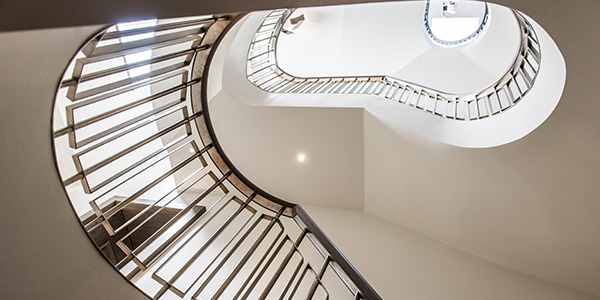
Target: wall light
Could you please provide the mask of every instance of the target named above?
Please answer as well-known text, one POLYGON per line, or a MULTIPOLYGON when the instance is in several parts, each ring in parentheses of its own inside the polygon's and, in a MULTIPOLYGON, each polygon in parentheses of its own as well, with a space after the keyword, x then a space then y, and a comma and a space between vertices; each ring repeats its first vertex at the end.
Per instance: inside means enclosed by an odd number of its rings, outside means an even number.
POLYGON ((297 160, 300 162, 304 162, 306 157, 305 156, 304 154, 300 154, 297 156, 297 160))

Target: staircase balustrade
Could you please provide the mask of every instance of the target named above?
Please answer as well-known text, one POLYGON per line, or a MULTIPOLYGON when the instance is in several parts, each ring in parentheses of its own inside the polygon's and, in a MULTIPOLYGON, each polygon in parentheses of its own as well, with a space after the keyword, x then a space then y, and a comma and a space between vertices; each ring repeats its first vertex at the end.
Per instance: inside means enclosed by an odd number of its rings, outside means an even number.
POLYGON ((386 75, 373 75, 342 77, 301 77, 290 74, 280 68, 277 61, 277 45, 283 26, 293 13, 295 9, 279 9, 271 12, 260 25, 250 45, 247 61, 247 79, 261 90, 272 93, 337 94, 362 94, 379 96, 392 101, 408 105, 441 117, 456 120, 474 120, 483 119, 498 114, 511 108, 524 98, 535 82, 540 67, 541 51, 537 36, 530 23, 518 11, 512 10, 520 28, 520 47, 512 65, 501 78, 489 86, 475 92, 464 94, 453 94, 386 75))
POLYGON ((81 48, 66 71, 57 93, 54 114, 54 146, 58 169, 65 189, 86 231, 95 235, 106 234, 115 244, 97 245, 120 273, 152 299, 381 299, 299 205, 284 201, 261 190, 244 177, 226 157, 212 129, 206 92, 211 59, 223 36, 244 15, 232 14, 114 25, 97 34, 81 48))

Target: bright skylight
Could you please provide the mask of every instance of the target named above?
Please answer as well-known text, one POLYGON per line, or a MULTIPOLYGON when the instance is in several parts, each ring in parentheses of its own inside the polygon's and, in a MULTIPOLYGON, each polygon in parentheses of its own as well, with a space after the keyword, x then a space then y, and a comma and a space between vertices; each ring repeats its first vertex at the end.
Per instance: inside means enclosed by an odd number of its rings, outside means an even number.
POLYGON ((454 1, 436 0, 431 0, 426 2, 425 21, 425 30, 435 44, 444 48, 455 48, 473 41, 484 33, 489 17, 489 8, 486 2, 480 1, 464 1, 458 0, 454 1))
POLYGON ((431 18, 431 29, 433 34, 438 38, 445 41, 458 41, 468 37, 472 34, 478 29, 479 25, 479 18, 431 18))
MULTIPOLYGON (((121 23, 117 25, 118 30, 127 30, 141 28, 156 25, 157 23, 157 19, 151 19, 142 21, 125 23, 121 23)), ((152 50, 148 50, 130 54, 125 56, 125 62, 128 64, 132 64, 141 61, 149 59, 152 57, 152 50)), ((154 37, 154 32, 150 32, 121 38, 119 39, 121 43, 125 43, 154 37)), ((129 70, 128 73, 129 77, 133 77, 148 73, 152 70, 149 64, 143 66, 129 70)))

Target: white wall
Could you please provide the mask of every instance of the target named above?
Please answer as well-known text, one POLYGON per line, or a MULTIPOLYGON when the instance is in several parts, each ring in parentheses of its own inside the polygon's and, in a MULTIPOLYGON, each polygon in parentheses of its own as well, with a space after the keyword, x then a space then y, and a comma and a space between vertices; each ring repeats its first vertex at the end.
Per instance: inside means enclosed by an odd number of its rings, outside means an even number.
POLYGON ((236 167, 256 185, 274 195, 293 203, 321 205, 359 210, 363 209, 364 190, 363 179, 363 134, 362 111, 358 109, 255 107, 242 104, 234 100, 226 93, 220 92, 210 102, 211 115, 218 139, 226 153, 236 167), (305 161, 299 162, 296 157, 300 154, 305 154, 305 161))
POLYGON ((341 251, 384 299, 393 299, 494 300, 519 299, 569 300, 600 299, 599 297, 528 275, 471 255, 408 229, 361 212, 313 206, 304 206, 308 213, 327 234, 341 251))
POLYGON ((99 27, 76 28, 32 31, 0 34, 0 70, 2 77, 0 84, 0 128, 1 132, 0 157, 2 204, 0 211, 0 237, 3 245, 0 249, 0 289, 3 298, 8 299, 147 299, 115 271, 97 250, 80 225, 65 194, 56 171, 52 150, 51 127, 52 104, 58 82, 72 55, 99 27))
POLYGON ((576 143, 559 145, 559 138, 546 127, 523 139, 504 146, 485 149, 467 149, 446 145, 413 131, 400 128, 366 113, 365 118, 365 212, 406 227, 470 253, 515 269, 587 291, 598 293, 600 286, 600 241, 597 236, 600 231, 597 176, 598 168, 596 150, 576 150, 576 143))
MULTIPOLYGON (((235 69, 234 63, 245 60, 245 53, 231 51, 225 69, 224 87, 236 101, 258 105, 283 106, 293 103, 303 106, 342 106, 347 99, 353 108, 370 100, 367 110, 379 113, 365 113, 362 122, 364 126, 365 212, 406 227, 480 257, 517 270, 582 290, 600 294, 600 238, 599 206, 597 181, 599 168, 597 151, 599 123, 595 114, 599 103, 590 91, 598 84, 591 82, 598 74, 593 68, 597 62, 592 52, 574 46, 570 39, 580 28, 572 24, 571 31, 558 30, 557 44, 570 52, 566 59, 577 62, 576 69, 571 62, 565 93, 553 114, 543 123, 557 103, 563 81, 562 77, 537 86, 528 96, 539 95, 534 100, 526 99, 514 108, 496 117, 478 122, 477 126, 495 127, 495 131, 471 130, 468 123, 442 119, 405 106, 396 105, 374 97, 357 99, 351 95, 270 95, 256 89, 244 78, 245 68, 235 69), (494 148, 469 149, 452 146, 448 139, 437 140, 426 135, 449 138, 459 128, 465 129, 459 136, 462 147, 482 137, 494 148), (530 118, 526 112, 536 101, 547 104, 545 114, 530 118), (491 141, 506 134, 520 140, 501 146, 491 141), (509 121, 502 126, 490 126, 497 120, 509 121), (577 57, 587 53, 589 58, 585 61, 577 57), (397 123, 388 121, 395 115, 397 123)), ((544 58, 558 58, 554 64, 542 63, 543 76, 563 73, 566 68, 559 52, 551 38, 540 28, 535 27, 542 38, 544 58)), ((585 21, 593 25, 597 21, 590 16, 585 21)), ((599 46, 590 42, 591 50, 599 46)), ((240 33, 235 42, 244 38, 240 33)), ((573 19, 579 18, 573 9, 573 19)), ((252 182, 254 175, 246 174, 252 182)), ((248 109, 244 112, 250 114, 254 110, 248 109)), ((248 22, 255 22, 250 15, 248 22)))
POLYGON ((257 186, 274 195, 293 203, 312 204, 362 210, 364 197, 363 140, 362 110, 350 108, 279 107, 255 106, 244 104, 243 100, 253 97, 268 97, 268 94, 257 89, 243 77, 231 77, 227 69, 240 67, 240 50, 234 46, 229 48, 240 26, 236 26, 223 40, 213 60, 210 71, 208 93, 210 101, 210 114, 217 137, 227 155, 238 169, 257 186), (298 162, 296 157, 303 153, 306 158, 304 162, 298 162))

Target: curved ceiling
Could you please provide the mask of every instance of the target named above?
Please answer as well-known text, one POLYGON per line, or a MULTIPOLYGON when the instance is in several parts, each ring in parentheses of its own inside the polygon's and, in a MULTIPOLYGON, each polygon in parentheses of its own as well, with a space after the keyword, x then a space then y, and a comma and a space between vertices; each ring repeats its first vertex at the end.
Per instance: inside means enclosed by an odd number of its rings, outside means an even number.
POLYGON ((491 19, 487 32, 480 39, 466 47, 448 50, 433 46, 423 27, 424 1, 394 2, 339 6, 301 8, 295 11, 292 17, 302 14, 307 18, 294 33, 280 35, 277 45, 277 60, 281 69, 298 77, 313 77, 386 75, 417 83, 451 93, 468 93, 488 86, 503 76, 514 60, 520 44, 518 23, 510 9, 496 5, 491 5, 491 19))
MULTIPOLYGON (((430 115, 411 106, 377 98, 364 94, 340 95, 324 95, 268 94, 247 83, 245 63, 240 63, 238 58, 244 56, 256 29, 265 17, 267 13, 253 13, 246 21, 235 39, 233 48, 239 53, 229 54, 237 59, 228 59, 225 66, 227 75, 224 80, 228 82, 225 86, 236 85, 235 89, 229 90, 233 97, 246 104, 265 106, 336 107, 362 107, 375 114, 395 121, 397 125, 411 128, 444 143, 468 148, 494 147, 514 141, 528 134, 543 122, 550 115, 557 104, 564 86, 566 70, 562 56, 556 45, 545 31, 534 20, 529 20, 536 32, 543 51, 541 66, 534 83, 522 101, 499 114, 477 120, 462 122, 430 115)), ((495 79, 498 83, 512 63, 508 60, 506 65, 501 68, 495 65, 495 58, 500 56, 490 49, 511 50, 496 45, 494 38, 506 36, 501 27, 506 22, 509 29, 515 27, 513 14, 508 9, 492 4, 492 12, 496 12, 496 22, 491 22, 489 32, 479 42, 453 51, 441 51, 428 44, 418 22, 409 22, 405 25, 419 32, 421 44, 430 48, 424 54, 418 56, 404 68, 408 78, 421 80, 428 84, 438 84, 432 88, 448 87, 447 83, 452 82, 466 90, 472 89, 479 90, 484 89, 486 85, 474 87, 484 82, 472 80, 473 77, 484 78, 473 64, 452 64, 453 68, 443 71, 441 65, 467 53, 477 61, 486 61, 490 69, 499 73, 495 79), (475 84, 464 83, 471 81, 479 83, 475 84)), ((337 42, 331 43, 326 42, 346 24, 340 20, 347 20, 338 16, 327 33, 320 39, 326 44, 337 50, 332 52, 343 58, 342 49, 337 42)), ((399 7, 406 5, 413 8, 405 11, 421 15, 423 3, 409 3, 395 3, 399 7)), ((289 49, 302 48, 301 44, 311 44, 310 48, 321 49, 317 42, 309 42, 309 38, 300 39, 301 43, 291 43, 289 49)), ((382 58, 372 59, 374 66, 385 66, 388 60, 396 60, 395 56, 382 58)), ((346 11, 337 6, 336 9, 325 9, 324 15, 334 15, 346 11)), ((303 62, 310 66, 310 57, 300 57, 294 64, 300 66, 303 62)), ((385 11, 386 6, 375 5, 378 11, 385 11)), ((387 38, 386 32, 371 35, 387 38)), ((372 26, 369 31, 378 32, 379 26, 372 26)), ((309 22, 309 33, 317 34, 318 30, 312 30, 309 22)), ((507 56, 516 59, 510 50, 507 56)), ((383 47, 379 42, 373 49, 383 47)), ((346 64, 352 65, 350 55, 346 64)), ((352 22, 348 22, 352 28, 356 27, 352 22)), ((508 91, 497 91, 498 95, 508 91)), ((507 38, 500 38, 501 44, 507 38)))

